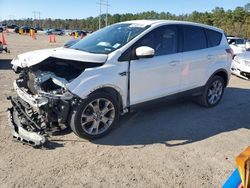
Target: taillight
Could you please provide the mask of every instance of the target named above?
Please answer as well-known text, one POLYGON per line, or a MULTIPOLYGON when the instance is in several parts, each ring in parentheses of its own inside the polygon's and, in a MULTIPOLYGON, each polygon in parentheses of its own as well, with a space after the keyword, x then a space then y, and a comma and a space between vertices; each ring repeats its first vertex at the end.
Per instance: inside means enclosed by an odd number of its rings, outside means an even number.
POLYGON ((225 51, 233 57, 234 55, 233 50, 231 48, 227 48, 225 51))

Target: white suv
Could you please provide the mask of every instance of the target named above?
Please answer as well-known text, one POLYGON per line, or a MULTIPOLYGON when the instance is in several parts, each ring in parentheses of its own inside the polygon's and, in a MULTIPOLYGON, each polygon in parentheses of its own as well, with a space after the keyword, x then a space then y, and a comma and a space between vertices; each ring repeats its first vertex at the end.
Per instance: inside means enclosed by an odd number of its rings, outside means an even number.
POLYGON ((149 102, 163 101, 170 98, 187 95, 195 97, 206 107, 216 106, 220 101, 223 95, 224 89, 227 85, 229 80, 232 55, 223 31, 219 29, 205 25, 187 22, 155 20, 146 20, 142 21, 131 21, 115 24, 98 31, 90 35, 68 48, 59 48, 35 51, 19 55, 12 62, 14 71, 19 74, 19 78, 13 83, 18 96, 9 98, 14 106, 9 110, 12 132, 17 139, 33 145, 42 145, 46 140, 44 136, 49 133, 63 129, 69 125, 76 135, 83 138, 94 139, 104 136, 114 127, 118 120, 120 115, 149 102))

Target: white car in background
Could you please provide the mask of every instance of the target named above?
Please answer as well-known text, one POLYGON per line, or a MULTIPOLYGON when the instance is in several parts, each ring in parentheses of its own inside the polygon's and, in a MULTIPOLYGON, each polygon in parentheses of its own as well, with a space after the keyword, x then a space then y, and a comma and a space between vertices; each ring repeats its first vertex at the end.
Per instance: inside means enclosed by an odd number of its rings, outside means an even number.
POLYGON ((246 42, 246 49, 250 49, 250 40, 249 38, 246 42))
POLYGON ((232 73, 244 79, 245 79, 249 80, 250 78, 250 49, 249 49, 247 50, 246 51, 246 52, 240 54, 235 56, 234 60, 232 62, 232 73))
POLYGON ((228 43, 231 48, 233 51, 234 57, 239 54, 242 53, 244 53, 246 50, 246 40, 242 38, 236 37, 227 37, 228 43))

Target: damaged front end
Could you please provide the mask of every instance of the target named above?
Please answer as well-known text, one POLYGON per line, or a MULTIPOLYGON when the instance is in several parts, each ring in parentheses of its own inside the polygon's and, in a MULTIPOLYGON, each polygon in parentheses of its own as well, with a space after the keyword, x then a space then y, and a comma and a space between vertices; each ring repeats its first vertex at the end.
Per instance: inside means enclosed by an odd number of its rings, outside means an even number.
POLYGON ((14 90, 16 91, 17 96, 9 96, 8 99, 12 102, 12 107, 8 109, 10 126, 13 137, 22 142, 34 146, 42 146, 46 141, 46 137, 58 131, 64 130, 67 126, 67 122, 72 106, 82 99, 71 93, 67 88, 67 84, 68 84, 77 77, 87 68, 99 66, 102 64, 94 63, 86 63, 78 61, 61 59, 53 57, 51 57, 44 60, 40 63, 29 67, 22 67, 14 65, 13 70, 20 75, 13 83, 14 90))
POLYGON ((12 130, 13 136, 19 140, 32 145, 37 146, 42 145, 46 141, 45 136, 54 132, 62 130, 66 128, 65 124, 66 124, 68 113, 69 115, 70 106, 76 98, 73 94, 72 94, 65 88, 66 80, 58 78, 56 75, 50 72, 45 72, 37 71, 33 72, 30 70, 23 70, 20 74, 18 79, 14 81, 13 87, 16 92, 18 96, 8 98, 11 100, 12 106, 9 110, 10 123, 12 130))

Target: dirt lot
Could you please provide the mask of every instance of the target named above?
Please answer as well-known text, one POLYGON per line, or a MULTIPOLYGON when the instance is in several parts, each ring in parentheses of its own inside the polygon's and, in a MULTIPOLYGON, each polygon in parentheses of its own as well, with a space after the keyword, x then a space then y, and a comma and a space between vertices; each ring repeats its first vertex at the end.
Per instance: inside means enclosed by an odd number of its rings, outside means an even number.
POLYGON ((47 36, 38 35, 38 39, 34 41, 28 36, 20 36, 11 33, 6 39, 12 54, 0 54, 0 98, 1 102, 0 117, 0 187, 131 187, 220 187, 235 168, 235 157, 250 144, 250 82, 242 80, 233 76, 229 86, 225 93, 224 99, 218 107, 211 109, 206 109, 188 101, 154 108, 130 114, 123 118, 118 128, 105 138, 92 142, 80 139, 72 133, 50 137, 50 143, 43 149, 36 149, 13 141, 8 127, 6 111, 9 104, 5 97, 13 93, 12 84, 15 75, 10 69, 9 61, 19 53, 37 49, 48 48, 62 45, 70 37, 57 37, 57 44, 49 44, 47 36))

